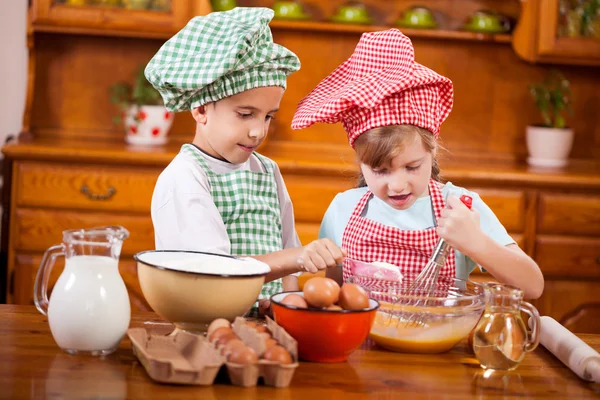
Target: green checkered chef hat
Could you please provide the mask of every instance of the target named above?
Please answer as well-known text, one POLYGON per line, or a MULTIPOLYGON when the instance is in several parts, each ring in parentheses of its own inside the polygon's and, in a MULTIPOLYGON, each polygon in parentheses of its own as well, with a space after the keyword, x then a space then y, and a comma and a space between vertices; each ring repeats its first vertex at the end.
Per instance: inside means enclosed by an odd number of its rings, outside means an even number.
POLYGON ((186 111, 254 88, 272 86, 286 87, 286 77, 300 68, 300 61, 293 52, 273 42, 269 24, 274 14, 271 9, 255 7, 240 7, 224 12, 215 12, 191 19, 185 27, 163 45, 150 61, 145 69, 145 77, 161 94, 168 111, 186 111))

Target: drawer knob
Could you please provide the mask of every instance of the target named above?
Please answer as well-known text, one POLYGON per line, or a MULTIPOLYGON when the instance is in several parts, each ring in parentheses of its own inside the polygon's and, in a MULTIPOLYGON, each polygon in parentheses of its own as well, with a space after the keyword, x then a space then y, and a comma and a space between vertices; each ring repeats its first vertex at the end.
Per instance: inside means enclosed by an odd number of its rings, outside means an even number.
POLYGON ((112 186, 108 188, 107 192, 104 194, 98 194, 92 193, 88 186, 84 184, 83 184, 80 189, 81 193, 82 193, 87 196, 90 200, 97 201, 102 201, 107 200, 114 196, 116 193, 116 189, 112 186))

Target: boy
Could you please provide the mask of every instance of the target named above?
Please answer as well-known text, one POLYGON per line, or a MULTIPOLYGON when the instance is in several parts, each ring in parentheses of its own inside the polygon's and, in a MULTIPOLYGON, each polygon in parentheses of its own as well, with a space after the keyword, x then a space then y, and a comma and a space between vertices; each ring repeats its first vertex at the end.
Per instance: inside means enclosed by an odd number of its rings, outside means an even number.
POLYGON ((286 77, 300 68, 298 57, 286 48, 273 43, 268 23, 273 18, 273 10, 253 6, 194 18, 178 33, 163 45, 146 67, 145 76, 161 94, 169 111, 190 111, 197 124, 192 144, 185 144, 179 153, 159 177, 154 191, 151 208, 157 249, 184 249, 254 257, 270 265, 272 269, 261 292, 261 309, 267 309, 269 296, 282 291, 298 290, 296 274, 300 271, 314 272, 340 263, 346 254, 329 239, 322 239, 301 247, 294 225, 293 207, 277 165, 271 160, 254 152, 266 136, 270 123, 277 111, 286 86, 286 77))

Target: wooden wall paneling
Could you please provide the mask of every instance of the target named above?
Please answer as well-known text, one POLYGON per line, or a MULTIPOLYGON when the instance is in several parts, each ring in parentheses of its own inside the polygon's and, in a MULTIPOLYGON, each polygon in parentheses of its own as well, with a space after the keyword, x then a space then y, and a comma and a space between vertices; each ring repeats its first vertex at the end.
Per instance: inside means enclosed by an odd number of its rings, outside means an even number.
MULTIPOLYGON (((546 67, 526 64, 518 58, 510 47, 502 44, 439 40, 416 37, 413 41, 417 60, 453 80, 455 91, 455 104, 449 118, 442 126, 441 141, 454 158, 474 156, 503 161, 524 160, 526 156, 525 135, 526 126, 540 121, 540 117, 528 91, 528 84, 542 80, 547 71, 546 67)), ((302 70, 290 76, 279 114, 279 119, 271 141, 279 141, 342 144, 348 143, 342 124, 317 124, 300 131, 292 131, 290 127, 291 119, 299 101, 351 54, 360 37, 359 33, 341 33, 280 30, 274 28, 274 39, 298 54, 302 62, 302 70), (314 52, 313 48, 319 48, 320 52, 314 52)), ((574 95, 574 117, 568 121, 577 133, 571 154, 572 158, 597 159, 600 155, 600 114, 590 109, 600 91, 600 77, 593 68, 577 67, 560 68, 571 81, 574 95)))

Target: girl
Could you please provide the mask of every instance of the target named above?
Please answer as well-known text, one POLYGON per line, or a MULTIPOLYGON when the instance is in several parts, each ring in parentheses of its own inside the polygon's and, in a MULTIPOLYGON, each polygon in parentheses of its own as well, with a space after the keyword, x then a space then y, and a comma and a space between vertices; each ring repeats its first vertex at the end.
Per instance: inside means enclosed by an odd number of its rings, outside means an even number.
MULTIPOLYGON (((300 102, 292 123, 293 129, 300 129, 318 122, 332 123, 341 121, 348 135, 350 145, 355 149, 361 172, 360 187, 337 195, 329 206, 322 223, 319 237, 330 239, 347 250, 348 258, 366 262, 380 261, 398 266, 402 274, 417 274, 426 264, 439 238, 444 238, 454 249, 441 272, 442 276, 466 279, 477 264, 492 274, 498 281, 516 286, 524 290, 527 297, 538 298, 543 290, 544 280, 538 265, 518 247, 494 214, 477 194, 449 183, 440 183, 437 161, 437 142, 440 126, 450 113, 453 101, 453 87, 451 81, 414 61, 414 50, 409 39, 397 29, 383 31, 363 34, 353 54, 300 102), (473 197, 472 210, 468 209, 459 199, 463 193, 473 197)), ((329 275, 340 282, 348 279, 351 273, 348 263, 344 262, 343 269, 328 271, 329 275)))
POLYGON ((197 125, 193 143, 183 145, 180 152, 160 175, 153 194, 151 210, 157 249, 193 250, 254 257, 269 264, 272 270, 260 295, 261 309, 267 310, 269 296, 284 290, 298 290, 297 274, 300 270, 313 272, 339 264, 346 254, 329 239, 320 239, 302 247, 295 230, 293 208, 279 169, 273 161, 254 152, 265 137, 283 96, 287 76, 300 68, 297 56, 287 49, 274 43, 268 25, 273 16, 273 10, 253 7, 195 17, 178 33, 164 44, 145 69, 145 76, 161 94, 169 111, 190 111, 197 125))

